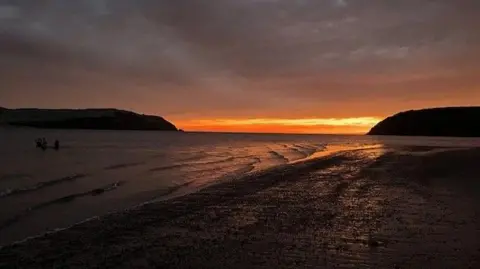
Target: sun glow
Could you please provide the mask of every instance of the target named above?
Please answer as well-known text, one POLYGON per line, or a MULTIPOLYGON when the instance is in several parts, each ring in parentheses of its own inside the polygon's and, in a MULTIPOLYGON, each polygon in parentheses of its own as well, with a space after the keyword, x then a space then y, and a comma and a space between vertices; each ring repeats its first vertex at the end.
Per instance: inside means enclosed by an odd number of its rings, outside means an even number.
POLYGON ((294 119, 267 118, 245 119, 205 119, 182 121, 178 121, 180 127, 192 131, 216 131, 239 132, 261 132, 284 133, 365 133, 372 127, 382 119, 371 117, 359 117, 357 118, 316 118, 294 119))

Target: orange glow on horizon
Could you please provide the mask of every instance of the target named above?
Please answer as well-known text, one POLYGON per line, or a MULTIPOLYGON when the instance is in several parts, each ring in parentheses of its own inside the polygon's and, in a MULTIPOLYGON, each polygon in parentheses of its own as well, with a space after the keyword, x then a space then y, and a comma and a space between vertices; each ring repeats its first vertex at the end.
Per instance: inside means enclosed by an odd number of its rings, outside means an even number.
POLYGON ((205 119, 180 121, 176 121, 179 127, 187 131, 203 131, 226 132, 241 132, 264 133, 301 133, 324 134, 362 134, 366 133, 377 123, 382 119, 374 117, 360 117, 358 118, 328 118, 324 119, 320 118, 290 119, 263 118, 255 119, 205 119))

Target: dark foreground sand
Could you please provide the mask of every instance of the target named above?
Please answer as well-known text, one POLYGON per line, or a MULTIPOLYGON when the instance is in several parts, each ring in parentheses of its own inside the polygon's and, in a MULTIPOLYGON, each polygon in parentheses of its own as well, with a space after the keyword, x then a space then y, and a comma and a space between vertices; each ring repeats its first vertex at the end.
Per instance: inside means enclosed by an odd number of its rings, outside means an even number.
POLYGON ((438 152, 429 148, 404 148, 399 150, 383 149, 346 152, 325 158, 269 171, 255 176, 216 185, 187 196, 144 206, 126 213, 112 215, 78 225, 70 229, 0 249, 0 268, 250 268, 480 268, 480 149, 438 152))

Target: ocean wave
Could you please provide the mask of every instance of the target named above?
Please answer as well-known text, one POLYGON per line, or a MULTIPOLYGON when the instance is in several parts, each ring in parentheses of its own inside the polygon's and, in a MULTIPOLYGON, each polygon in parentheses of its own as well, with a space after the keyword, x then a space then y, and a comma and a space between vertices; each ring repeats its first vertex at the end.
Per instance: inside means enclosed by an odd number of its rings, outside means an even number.
POLYGON ((180 160, 178 161, 183 162, 193 161, 197 160, 210 156, 210 154, 209 154, 204 151, 201 151, 196 153, 192 156, 187 157, 180 160))
POLYGON ((150 172, 156 172, 168 170, 173 169, 189 166, 189 164, 188 163, 185 163, 181 164, 175 164, 164 166, 157 167, 149 169, 150 172))
POLYGON ((188 164, 193 165, 212 165, 224 163, 231 162, 233 161, 237 158, 243 158, 241 157, 227 157, 229 158, 214 161, 200 162, 193 162, 188 164))
POLYGON ((78 179, 87 177, 89 175, 85 174, 75 174, 73 175, 72 175, 53 180, 36 183, 35 185, 26 187, 9 189, 5 189, 0 192, 0 198, 2 198, 14 195, 19 195, 28 193, 41 189, 62 183, 74 181, 78 179))
MULTIPOLYGON (((151 172, 155 172, 168 170, 185 167, 196 166, 212 165, 226 163, 234 161, 236 158, 234 157, 230 157, 228 158, 214 161, 200 162, 194 162, 180 163, 164 166, 156 167, 149 170, 151 172)), ((237 157, 237 158, 241 158, 242 157, 237 157)))
POLYGON ((103 169, 107 170, 116 170, 124 168, 132 167, 142 165, 146 163, 147 162, 133 162, 129 163, 124 163, 112 165, 108 166, 103 169))
POLYGON ((273 156, 273 158, 277 159, 283 162, 284 163, 288 163, 289 161, 289 159, 285 157, 285 156, 281 154, 276 151, 272 150, 271 151, 270 149, 269 154, 273 156))
POLYGON ((107 192, 112 191, 116 189, 126 183, 123 181, 119 181, 97 188, 84 192, 76 193, 68 195, 58 198, 42 203, 36 205, 29 208, 9 219, 1 223, 0 224, 0 230, 10 226, 23 218, 36 211, 53 205, 66 203, 71 202, 78 198, 89 196, 97 196, 107 192))
POLYGON ((294 161, 307 158, 309 155, 305 152, 295 147, 290 147, 287 149, 291 151, 289 152, 294 152, 294 153, 299 155, 302 157, 296 157, 292 158, 291 162, 292 161, 294 161))
POLYGON ((302 151, 309 156, 313 155, 316 151, 317 153, 318 148, 309 146, 301 145, 297 145, 297 144, 293 146, 302 151))
POLYGON ((246 159, 246 161, 242 163, 238 163, 234 165, 227 165, 214 167, 202 168, 193 172, 196 178, 191 181, 191 184, 196 183, 197 185, 201 185, 210 184, 214 182, 216 183, 221 181, 227 178, 236 178, 245 176, 248 173, 254 170, 258 164, 262 162, 261 158, 254 156, 244 156, 237 159, 246 159))

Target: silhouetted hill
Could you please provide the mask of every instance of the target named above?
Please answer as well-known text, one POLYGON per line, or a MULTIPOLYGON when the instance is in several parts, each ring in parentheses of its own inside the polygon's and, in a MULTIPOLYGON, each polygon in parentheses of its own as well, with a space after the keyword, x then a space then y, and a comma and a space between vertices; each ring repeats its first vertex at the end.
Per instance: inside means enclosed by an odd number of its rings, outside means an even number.
POLYGON ((399 113, 384 120, 370 130, 369 135, 388 135, 411 136, 439 136, 462 137, 480 137, 480 107, 452 107, 448 108, 436 108, 420 110, 415 110, 399 113))
POLYGON ((133 112, 114 109, 6 109, 0 108, 0 124, 15 126, 20 126, 40 128, 63 129, 85 129, 108 130, 149 130, 172 131, 179 131, 173 124, 158 116, 141 115, 133 112))

